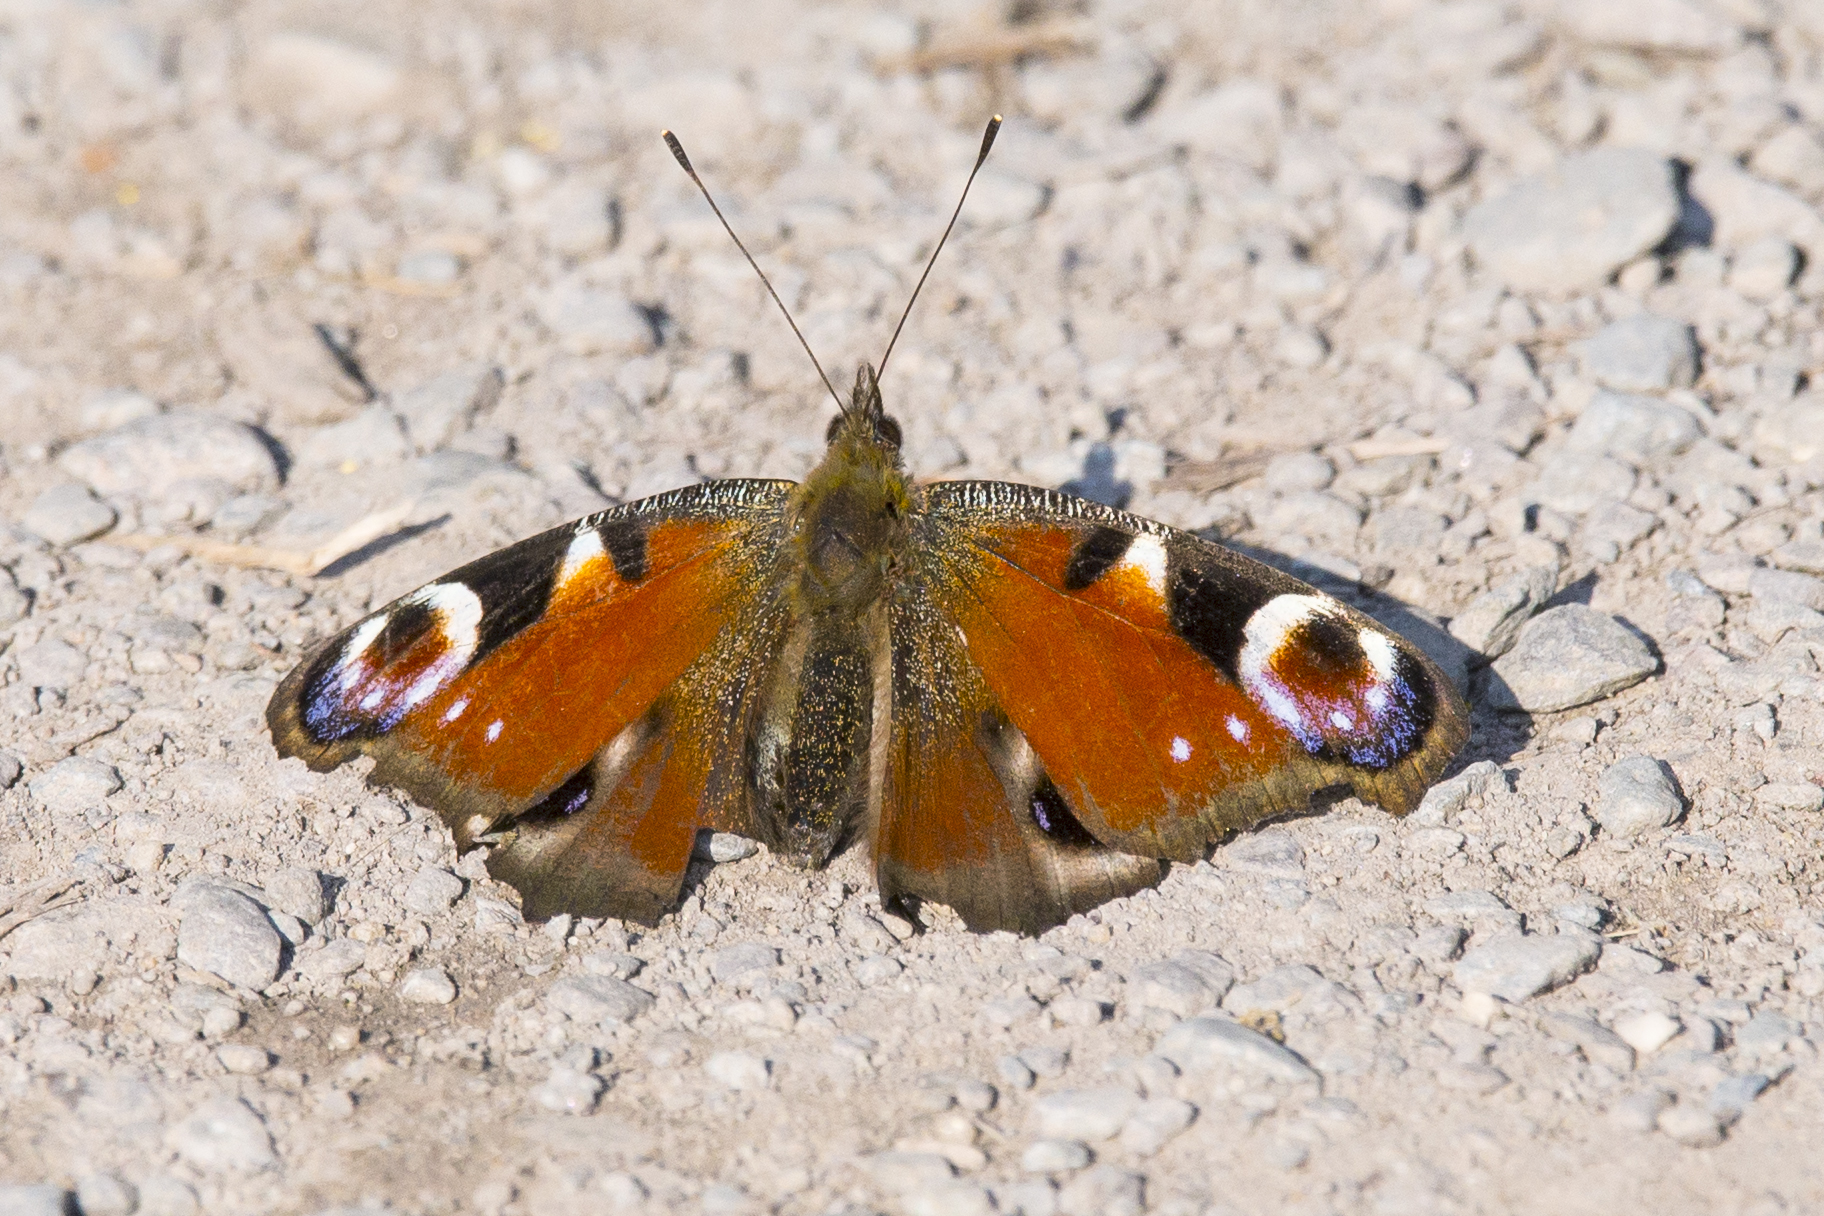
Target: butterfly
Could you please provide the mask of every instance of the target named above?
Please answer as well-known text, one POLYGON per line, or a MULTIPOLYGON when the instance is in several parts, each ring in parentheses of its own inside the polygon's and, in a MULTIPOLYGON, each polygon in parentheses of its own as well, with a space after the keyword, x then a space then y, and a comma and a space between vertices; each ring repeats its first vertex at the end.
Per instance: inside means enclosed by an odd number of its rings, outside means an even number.
MULTIPOLYGON (((698 832, 740 833, 795 864, 815 869, 858 842, 868 848, 883 905, 915 915, 921 901, 948 905, 970 928, 1035 934, 1105 902, 1158 884, 1170 863, 1203 859, 1215 840, 1340 786, 1397 814, 1413 807, 1468 737, 1462 697, 1424 653, 1362 614, 1282 572, 1189 533, 1062 492, 983 480, 915 482, 873 366, 863 363, 826 434, 827 452, 804 480, 711 480, 594 514, 478 559, 390 603, 311 652, 276 688, 267 717, 277 750, 322 771, 371 755, 370 781, 396 786, 442 815, 462 853, 485 844, 489 874, 517 888, 529 920, 565 913, 654 924, 677 905, 698 832)), ((675 156, 702 189, 681 147, 666 133, 675 156)))

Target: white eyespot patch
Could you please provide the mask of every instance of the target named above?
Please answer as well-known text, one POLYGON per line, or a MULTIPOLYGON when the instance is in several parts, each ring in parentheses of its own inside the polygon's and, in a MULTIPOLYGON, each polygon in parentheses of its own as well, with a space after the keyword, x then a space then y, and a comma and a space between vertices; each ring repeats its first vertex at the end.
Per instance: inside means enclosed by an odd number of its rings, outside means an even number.
POLYGON ((568 547, 557 578, 557 587, 561 589, 582 572, 591 562, 604 556, 606 551, 599 533, 594 527, 578 531, 568 547))
POLYGON ((1166 591, 1167 554, 1163 541, 1158 537, 1143 532, 1134 536, 1123 557, 1121 564, 1139 572, 1153 591, 1163 597, 1166 591))
POLYGON ((1189 760, 1192 753, 1192 745, 1184 738, 1179 736, 1172 739, 1169 750, 1170 757, 1177 763, 1183 763, 1189 760))

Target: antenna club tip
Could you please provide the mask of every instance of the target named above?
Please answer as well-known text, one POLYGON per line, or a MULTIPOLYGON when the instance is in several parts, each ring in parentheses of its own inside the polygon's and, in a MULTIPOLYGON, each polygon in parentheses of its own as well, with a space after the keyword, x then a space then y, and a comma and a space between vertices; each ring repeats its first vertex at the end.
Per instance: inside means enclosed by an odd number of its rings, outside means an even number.
POLYGON ((670 129, 662 129, 661 137, 675 158, 686 173, 694 176, 694 170, 680 142, 670 129))

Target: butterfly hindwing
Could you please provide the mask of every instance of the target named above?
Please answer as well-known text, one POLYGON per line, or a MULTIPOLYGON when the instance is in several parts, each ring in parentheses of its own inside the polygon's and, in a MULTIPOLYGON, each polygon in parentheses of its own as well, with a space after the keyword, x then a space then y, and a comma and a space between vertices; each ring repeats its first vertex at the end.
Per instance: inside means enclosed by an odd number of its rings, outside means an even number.
POLYGON ((739 828, 740 799, 709 787, 712 764, 739 746, 728 691, 751 665, 746 657, 768 634, 757 627, 777 589, 776 565, 789 482, 731 481, 692 487, 579 520, 479 559, 381 609, 320 648, 280 683, 267 717, 280 754, 300 757, 320 772, 365 753, 375 758, 371 780, 398 786, 442 814, 463 849, 480 840, 498 845, 489 863, 510 874, 530 904, 574 912, 620 906, 646 920, 673 902, 698 826, 739 828))
POLYGON ((872 846, 882 901, 889 904, 911 896, 948 905, 973 929, 1036 933, 1105 901, 1155 885, 1163 875, 1159 861, 1109 850, 1082 827, 1018 728, 1012 724, 944 616, 922 589, 913 585, 897 598, 892 610, 892 713, 872 846))
POLYGON ((925 487, 921 520, 923 573, 991 691, 1039 756, 1065 799, 1094 839, 1124 851, 1185 861, 1199 858, 1211 839, 1276 812, 1300 809, 1318 789, 1340 784, 1396 813, 1410 809, 1467 737, 1466 712, 1455 687, 1417 649, 1353 610, 1276 570, 1174 529, 1061 494, 1001 483, 951 482, 925 487))

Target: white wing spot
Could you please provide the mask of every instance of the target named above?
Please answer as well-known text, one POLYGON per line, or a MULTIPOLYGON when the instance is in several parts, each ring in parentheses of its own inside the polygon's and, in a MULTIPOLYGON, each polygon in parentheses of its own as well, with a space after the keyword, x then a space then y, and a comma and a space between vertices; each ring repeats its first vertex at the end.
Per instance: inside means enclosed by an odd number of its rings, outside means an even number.
POLYGON ((1334 613, 1340 610, 1329 599, 1315 595, 1281 594, 1251 613, 1244 629, 1244 643, 1238 657, 1238 665, 1244 687, 1269 714, 1288 729, 1298 734, 1306 728, 1303 716, 1288 688, 1274 670, 1274 660, 1279 650, 1303 623, 1314 618, 1334 613))
POLYGON ((1163 596, 1166 588, 1167 556, 1163 541, 1158 536, 1142 533, 1134 537, 1127 550, 1122 564, 1133 568, 1140 572, 1154 592, 1163 596))
POLYGON ((413 593, 401 602, 422 604, 437 616, 437 628, 444 643, 444 650, 411 684, 402 698, 403 707, 409 709, 427 700, 465 668, 478 646, 483 607, 477 593, 461 583, 440 583, 427 586, 413 593))
POLYGON ((1226 727, 1231 736, 1238 742, 1245 742, 1250 734, 1248 724, 1231 714, 1226 720, 1226 727))
POLYGON ((1171 742, 1170 749, 1171 758, 1176 762, 1181 763, 1186 762, 1192 754, 1192 748, 1189 742, 1183 737, 1174 737, 1171 742))
POLYGON ((362 698, 359 704, 362 709, 370 710, 376 708, 382 701, 384 694, 384 688, 375 688, 362 698))
POLYGON ((1384 682, 1396 679, 1398 657, 1394 645, 1384 634, 1363 628, 1358 634, 1358 643, 1373 670, 1384 682))
POLYGON ((469 699, 465 697, 457 700, 446 711, 442 720, 447 723, 452 722, 459 718, 469 705, 469 699))
POLYGON ((1350 730, 1354 725, 1354 721, 1349 715, 1341 710, 1333 710, 1330 715, 1330 723, 1341 730, 1350 730))
POLYGON ((567 549, 557 582, 560 588, 578 575, 587 564, 604 555, 605 551, 600 535, 595 528, 588 528, 577 533, 567 549))
POLYGON ((488 725, 486 732, 486 740, 491 743, 497 740, 501 733, 503 728, 504 722, 498 719, 488 725))

